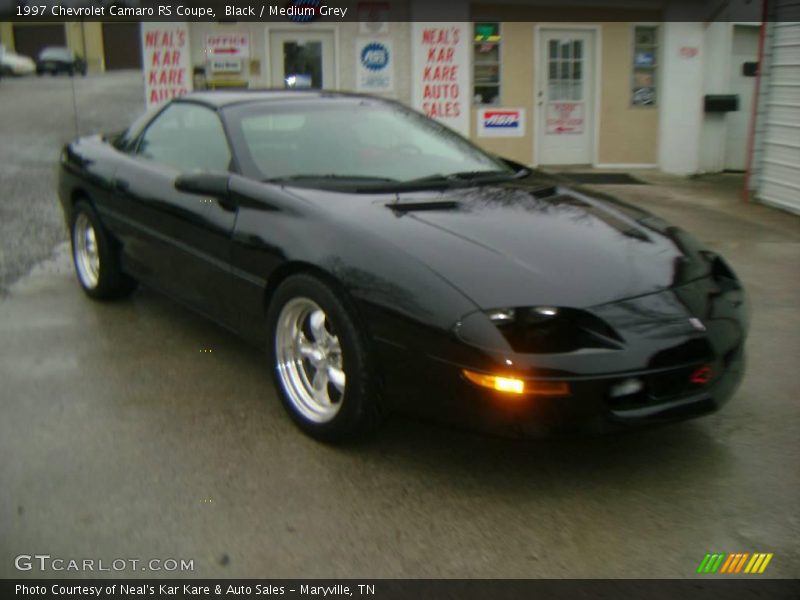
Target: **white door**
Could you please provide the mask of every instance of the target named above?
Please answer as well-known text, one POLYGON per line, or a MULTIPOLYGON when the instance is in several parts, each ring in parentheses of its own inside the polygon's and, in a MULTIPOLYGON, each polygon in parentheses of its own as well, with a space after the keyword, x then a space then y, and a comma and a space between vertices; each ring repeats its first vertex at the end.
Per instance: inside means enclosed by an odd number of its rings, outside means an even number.
POLYGON ((537 135, 538 163, 544 165, 592 164, 593 142, 594 76, 594 32, 588 30, 542 29, 539 38, 537 80, 537 100, 538 122, 537 135))
POLYGON ((271 85, 275 87, 317 89, 335 89, 334 35, 332 32, 318 31, 295 32, 291 31, 270 31, 270 42, 271 85))
POLYGON ((724 169, 742 171, 746 169, 747 144, 756 78, 754 72, 746 72, 745 63, 755 63, 758 58, 758 50, 760 31, 759 26, 747 26, 735 25, 733 31, 733 40, 731 62, 731 77, 730 93, 739 95, 739 110, 726 114, 726 124, 727 128, 724 169))

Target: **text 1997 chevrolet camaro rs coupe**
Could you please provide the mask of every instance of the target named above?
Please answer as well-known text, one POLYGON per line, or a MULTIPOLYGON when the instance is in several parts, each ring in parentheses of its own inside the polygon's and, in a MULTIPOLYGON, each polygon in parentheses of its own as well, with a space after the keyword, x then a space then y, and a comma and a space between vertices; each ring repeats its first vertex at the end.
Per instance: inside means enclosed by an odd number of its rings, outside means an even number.
POLYGON ((126 296, 141 282, 160 290, 243 335, 265 345, 277 392, 299 428, 318 439, 335 440, 369 431, 390 411, 401 411, 516 435, 610 429, 682 419, 712 412, 731 396, 741 377, 747 321, 743 288, 726 262, 681 230, 642 210, 488 154, 455 133, 396 102, 363 96, 322 92, 195 92, 142 117, 121 135, 84 137, 66 146, 61 157, 59 195, 71 236, 77 280, 90 297, 103 300, 126 296))

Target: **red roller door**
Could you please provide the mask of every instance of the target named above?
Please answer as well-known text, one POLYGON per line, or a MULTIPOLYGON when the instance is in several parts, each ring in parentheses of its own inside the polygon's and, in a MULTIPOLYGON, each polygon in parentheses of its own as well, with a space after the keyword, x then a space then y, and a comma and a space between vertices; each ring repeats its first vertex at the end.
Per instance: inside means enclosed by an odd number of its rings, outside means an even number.
POLYGON ((135 69, 141 69, 141 44, 140 27, 138 23, 102 23, 102 29, 105 66, 106 70, 135 69))
POLYGON ((35 60, 42 49, 49 46, 66 46, 66 32, 63 24, 33 25, 24 25, 17 24, 13 25, 15 51, 19 54, 31 57, 35 60))

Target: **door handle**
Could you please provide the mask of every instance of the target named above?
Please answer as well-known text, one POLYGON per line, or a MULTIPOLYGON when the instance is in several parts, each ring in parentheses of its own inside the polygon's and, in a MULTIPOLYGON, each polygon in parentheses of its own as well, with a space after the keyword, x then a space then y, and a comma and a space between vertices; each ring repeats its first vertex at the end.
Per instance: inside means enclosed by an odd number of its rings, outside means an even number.
POLYGON ((130 186, 129 182, 115 177, 112 181, 112 186, 115 191, 122 192, 126 192, 129 190, 130 186))

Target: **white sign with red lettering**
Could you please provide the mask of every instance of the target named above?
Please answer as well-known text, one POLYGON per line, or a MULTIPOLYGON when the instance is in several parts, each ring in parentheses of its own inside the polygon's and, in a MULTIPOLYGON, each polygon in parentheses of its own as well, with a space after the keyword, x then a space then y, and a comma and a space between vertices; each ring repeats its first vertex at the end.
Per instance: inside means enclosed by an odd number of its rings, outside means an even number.
POLYGON ((525 134, 525 110, 522 108, 482 108, 477 111, 477 135, 480 137, 523 137, 525 134))
POLYGON ((472 24, 467 23, 414 22, 412 26, 413 105, 428 116, 437 120, 465 136, 469 135, 470 92, 469 53, 472 44, 471 33, 472 24))
POLYGON ((229 59, 233 58, 246 59, 250 58, 250 37, 248 33, 224 32, 226 33, 212 33, 206 34, 204 47, 208 60, 221 59, 229 59))
POLYGON ((148 22, 142 21, 141 28, 143 63, 145 82, 146 106, 150 108, 176 97, 189 93, 192 89, 192 75, 190 65, 188 24, 184 22, 148 22))
POLYGON ((584 102, 548 102, 546 114, 546 134, 583 134, 585 122, 584 113, 584 102))

